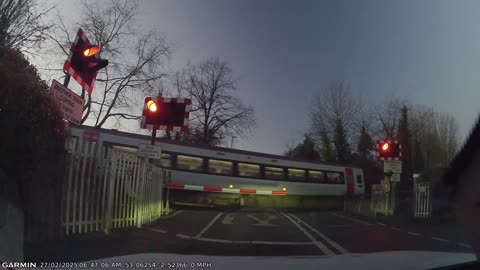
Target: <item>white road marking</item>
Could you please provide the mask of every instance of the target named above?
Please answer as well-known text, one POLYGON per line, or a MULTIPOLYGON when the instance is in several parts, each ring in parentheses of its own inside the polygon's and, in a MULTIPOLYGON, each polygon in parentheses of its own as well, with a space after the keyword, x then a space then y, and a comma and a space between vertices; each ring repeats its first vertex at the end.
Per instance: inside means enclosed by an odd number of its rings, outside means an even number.
POLYGON ((261 219, 256 216, 253 214, 248 214, 247 216, 250 218, 254 219, 257 223, 255 224, 251 224, 254 226, 277 226, 279 225, 271 224, 270 222, 271 220, 276 219, 277 219, 277 216, 275 215, 271 215, 267 214, 266 213, 267 217, 266 219, 261 219))
POLYGON ((307 227, 314 232, 332 246, 336 249, 341 253, 344 254, 349 253, 348 251, 341 246, 336 242, 332 240, 326 236, 310 225, 296 216, 292 214, 290 214, 290 216, 296 219, 297 219, 297 221, 301 222, 307 227))
POLYGON ((180 210, 173 213, 173 214, 168 216, 162 217, 162 219, 166 219, 171 218, 183 212, 184 212, 184 210, 180 210))
POLYGON ((395 227, 391 227, 392 230, 395 230, 400 231, 402 229, 395 227))
POLYGON ((256 244, 273 245, 312 245, 315 243, 309 242, 296 242, 276 241, 251 241, 252 244, 256 244))
POLYGON ((387 226, 387 224, 377 222, 379 223, 376 224, 383 226, 387 226))
POLYGON ((471 248, 473 247, 467 244, 461 243, 457 243, 457 245, 463 246, 466 247, 471 248))
POLYGON ((373 225, 373 224, 369 222, 363 221, 362 220, 351 217, 348 217, 344 215, 337 213, 331 213, 331 214, 345 219, 354 221, 365 225, 369 225, 369 226, 373 225))
POLYGON ((212 226, 215 222, 223 213, 224 212, 221 212, 215 216, 200 232, 200 233, 195 236, 195 238, 199 238, 212 226))
POLYGON ((411 232, 407 232, 408 234, 417 236, 421 236, 422 234, 411 232))
POLYGON ((148 228, 152 231, 153 231, 165 234, 168 232, 165 230, 153 228, 148 228))
POLYGON ((432 239, 443 242, 450 242, 446 239, 436 237, 432 237, 432 239))
POLYGON ((208 208, 212 208, 215 206, 211 205, 198 204, 188 203, 176 202, 172 202, 172 204, 178 205, 189 206, 204 207, 208 208))
POLYGON ((327 255, 335 255, 329 248, 322 243, 317 241, 314 237, 303 228, 291 217, 282 212, 280 213, 283 215, 291 222, 301 231, 303 232, 305 236, 311 240, 314 245, 327 255))
POLYGON ((233 224, 234 214, 232 213, 230 213, 226 215, 225 216, 222 221, 221 224, 233 224))
POLYGON ((268 241, 243 241, 231 240, 221 239, 211 238, 199 237, 201 238, 196 238, 196 240, 208 242, 226 243, 235 244, 250 244, 271 245, 312 245, 315 243, 311 242, 296 242, 268 241))
POLYGON ((197 240, 209 242, 227 243, 233 243, 233 241, 232 240, 216 239, 212 238, 208 238, 198 237, 197 240))
POLYGON ((182 234, 176 234, 176 237, 188 239, 191 239, 191 236, 186 235, 182 234))

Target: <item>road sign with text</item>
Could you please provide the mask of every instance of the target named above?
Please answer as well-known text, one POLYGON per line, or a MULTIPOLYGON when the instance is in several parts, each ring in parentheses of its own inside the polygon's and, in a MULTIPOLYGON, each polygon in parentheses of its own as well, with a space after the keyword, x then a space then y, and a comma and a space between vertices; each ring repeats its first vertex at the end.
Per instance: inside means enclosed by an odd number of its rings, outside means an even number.
POLYGON ((395 173, 391 176, 390 181, 393 182, 400 182, 400 174, 395 173))
POLYGON ((65 87, 57 81, 53 79, 50 91, 60 108, 63 113, 63 119, 75 124, 80 125, 83 112, 84 100, 79 96, 75 93, 69 89, 65 87))
POLYGON ((399 173, 397 174, 402 173, 402 161, 400 160, 385 160, 384 163, 384 172, 388 172, 399 173))
POLYGON ((155 145, 144 144, 140 144, 138 148, 138 156, 141 157, 156 159, 161 159, 161 146, 155 145))

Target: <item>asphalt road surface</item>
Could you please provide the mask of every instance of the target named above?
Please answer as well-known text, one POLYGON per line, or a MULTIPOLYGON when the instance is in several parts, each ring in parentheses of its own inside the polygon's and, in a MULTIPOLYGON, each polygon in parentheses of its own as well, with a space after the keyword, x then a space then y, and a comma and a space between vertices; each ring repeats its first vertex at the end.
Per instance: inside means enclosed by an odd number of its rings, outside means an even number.
POLYGON ((472 252, 471 248, 463 239, 460 233, 450 227, 429 229, 431 227, 380 223, 363 220, 345 215, 341 212, 299 212, 270 209, 253 209, 245 208, 233 210, 199 209, 186 208, 177 210, 174 214, 147 225, 139 229, 135 228, 112 231, 108 238, 101 233, 73 237, 72 239, 29 248, 29 256, 31 260, 66 261, 80 261, 140 253, 160 253, 243 256, 279 256, 332 255, 350 253, 365 253, 402 250, 459 252, 472 252))

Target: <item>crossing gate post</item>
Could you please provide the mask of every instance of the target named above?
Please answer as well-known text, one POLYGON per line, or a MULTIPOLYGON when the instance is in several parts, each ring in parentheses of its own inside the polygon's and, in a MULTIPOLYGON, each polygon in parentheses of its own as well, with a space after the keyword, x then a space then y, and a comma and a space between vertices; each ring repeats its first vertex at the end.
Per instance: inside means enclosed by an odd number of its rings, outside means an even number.
MULTIPOLYGON (((170 188, 167 187, 165 190, 166 195, 165 198, 165 206, 164 211, 166 216, 167 215, 170 213, 170 207, 169 209, 170 202, 169 204, 170 194, 170 188)), ((164 171, 164 174, 163 174, 165 181, 164 179, 165 186, 169 183, 171 182, 171 171, 164 171)))

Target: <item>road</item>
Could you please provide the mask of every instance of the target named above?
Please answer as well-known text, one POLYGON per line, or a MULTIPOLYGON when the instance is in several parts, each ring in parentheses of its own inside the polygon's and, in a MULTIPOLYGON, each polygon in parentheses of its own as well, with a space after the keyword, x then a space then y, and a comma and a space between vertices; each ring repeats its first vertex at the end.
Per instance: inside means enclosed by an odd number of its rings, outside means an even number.
POLYGON ((387 224, 380 222, 371 222, 347 216, 341 212, 299 212, 270 209, 251 209, 247 208, 232 210, 198 209, 187 208, 177 210, 174 214, 138 229, 137 228, 114 230, 107 238, 101 233, 74 237, 67 241, 58 242, 41 247, 35 247, 31 260, 79 261, 139 253, 160 253, 248 256, 282 256, 333 255, 351 253, 365 253, 402 250, 459 252, 472 252, 471 248, 462 238, 461 233, 454 233, 450 227, 444 231, 438 227, 430 230, 424 226, 408 224, 387 224))

